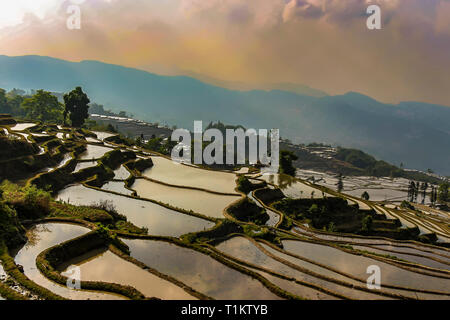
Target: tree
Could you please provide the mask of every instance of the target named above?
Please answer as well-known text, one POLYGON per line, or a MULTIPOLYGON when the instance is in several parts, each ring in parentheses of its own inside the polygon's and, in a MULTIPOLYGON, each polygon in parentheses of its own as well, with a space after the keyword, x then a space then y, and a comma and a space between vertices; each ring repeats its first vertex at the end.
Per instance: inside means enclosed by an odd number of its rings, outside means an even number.
POLYGON ((449 182, 445 182, 441 184, 440 184, 437 191, 437 199, 440 201, 438 202, 444 203, 450 201, 449 194, 450 184, 449 182))
POLYGON ((421 184, 420 188, 422 192, 422 204, 426 203, 425 202, 426 194, 426 192, 428 188, 428 184, 429 183, 425 182, 421 184))
POLYGON ((294 166, 293 168, 292 162, 298 159, 298 158, 293 152, 285 150, 281 150, 280 153, 280 173, 283 173, 291 176, 295 176, 296 170, 294 166))
POLYGON ((372 216, 368 215, 366 215, 362 220, 362 225, 361 230, 366 233, 370 231, 372 228, 373 220, 372 216))
POLYGON ((361 196, 361 198, 367 201, 368 201, 370 197, 367 191, 364 191, 361 196))
POLYGON ((413 202, 417 199, 419 185, 418 181, 416 184, 414 181, 410 181, 408 188, 408 201, 413 202))
POLYGON ((38 90, 32 97, 24 99, 21 106, 25 113, 25 117, 35 120, 43 121, 56 120, 54 121, 60 120, 63 111, 63 107, 58 101, 57 97, 47 91, 42 90, 38 90))
POLYGON ((435 204, 437 199, 437 194, 436 187, 432 185, 431 189, 430 198, 431 205, 433 208, 435 204))
POLYGON ((8 104, 8 102, 6 96, 6 92, 5 90, 0 88, 0 113, 10 113, 10 108, 8 104))
POLYGON ((343 181, 342 178, 342 174, 339 174, 338 179, 338 181, 336 185, 337 185, 337 190, 340 194, 343 191, 344 187, 343 181))
POLYGON ((88 104, 90 103, 88 96, 84 93, 81 87, 78 87, 69 93, 64 95, 65 110, 64 111, 64 125, 68 114, 72 123, 72 126, 77 127, 81 127, 85 121, 89 116, 88 112, 89 108, 88 104))

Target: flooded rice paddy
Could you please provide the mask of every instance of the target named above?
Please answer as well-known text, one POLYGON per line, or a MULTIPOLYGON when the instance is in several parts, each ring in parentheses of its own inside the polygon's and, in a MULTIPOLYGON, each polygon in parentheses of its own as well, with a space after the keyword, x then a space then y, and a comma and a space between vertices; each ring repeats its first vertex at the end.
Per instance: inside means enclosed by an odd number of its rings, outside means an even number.
POLYGON ((95 300, 114 300, 123 298, 117 295, 98 292, 78 290, 72 290, 65 286, 56 283, 46 278, 38 269, 36 265, 36 259, 39 254, 45 250, 61 243, 72 239, 87 233, 89 229, 77 225, 58 223, 47 223, 37 225, 33 227, 28 231, 27 236, 29 240, 27 244, 15 255, 15 260, 16 264, 23 266, 25 275, 35 283, 51 291, 56 294, 66 298, 78 300, 84 300, 88 299, 95 300))
POLYGON ((235 189, 236 187, 235 181, 237 177, 232 173, 222 172, 209 170, 205 170, 186 165, 184 165, 162 157, 152 157, 154 166, 143 172, 143 175, 154 180, 177 186, 186 186, 224 193, 236 193, 235 189))
POLYGON ((129 198, 88 188, 81 185, 74 185, 63 190, 57 195, 57 199, 77 205, 88 205, 93 203, 97 203, 102 200, 111 201, 119 213, 125 215, 129 221, 139 227, 146 227, 151 235, 173 236, 178 237, 183 234, 210 229, 215 224, 209 221, 185 214, 172 210, 151 202, 129 198))
POLYGON ((137 179, 131 188, 135 190, 140 197, 155 200, 172 206, 178 208, 199 213, 206 216, 216 218, 224 218, 223 211, 225 207, 238 200, 239 200, 240 196, 236 196, 220 195, 203 191, 181 188, 176 188, 143 179, 137 179))

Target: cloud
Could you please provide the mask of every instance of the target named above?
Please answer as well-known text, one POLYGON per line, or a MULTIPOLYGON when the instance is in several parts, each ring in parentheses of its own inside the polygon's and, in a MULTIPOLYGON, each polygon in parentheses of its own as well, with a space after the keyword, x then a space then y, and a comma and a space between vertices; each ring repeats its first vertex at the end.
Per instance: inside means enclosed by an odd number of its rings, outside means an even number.
POLYGON ((450 1, 442 0, 252 0, 87 0, 80 5, 82 14, 82 30, 70 30, 66 29, 67 7, 72 1, 57 1, 59 9, 52 9, 44 16, 30 16, 17 26, 0 29, 0 54, 18 55, 29 54, 47 55, 71 60, 94 59, 169 74, 197 73, 213 78, 250 83, 290 82, 308 85, 335 94, 356 90, 384 101, 419 100, 449 105, 450 98, 450 82, 447 72, 450 68, 450 1), (382 8, 383 30, 370 32, 366 27, 366 9, 369 4, 377 4, 382 8))

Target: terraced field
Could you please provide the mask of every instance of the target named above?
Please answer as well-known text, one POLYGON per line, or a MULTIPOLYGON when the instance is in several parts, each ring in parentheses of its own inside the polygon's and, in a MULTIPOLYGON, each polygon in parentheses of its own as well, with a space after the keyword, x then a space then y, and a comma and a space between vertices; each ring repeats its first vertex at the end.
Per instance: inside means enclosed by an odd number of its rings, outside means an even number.
MULTIPOLYGON (((61 127, 26 123, 3 127, 2 136, 29 145, 29 152, 1 160, 2 167, 21 170, 20 178, 12 182, 22 185, 34 185, 53 194, 50 213, 37 219, 20 219, 27 230, 25 244, 18 248, 2 249, 0 257, 0 298, 49 299, 251 299, 450 299, 450 218, 448 213, 424 205, 412 210, 398 207, 395 201, 365 201, 350 192, 339 194, 326 185, 281 175, 261 175, 252 168, 233 172, 217 171, 174 163, 164 155, 119 143, 113 134, 61 127), (368 266, 378 266, 381 272, 381 289, 371 289, 367 286, 368 266), (81 273, 81 289, 73 290, 66 285, 71 276, 69 269, 77 265, 81 273), (241 191, 238 177, 249 177, 250 190, 241 191), (370 215, 372 223, 368 229, 361 228, 361 220, 370 215), (327 212, 333 208, 343 208, 336 212, 327 212)), ((7 169, 2 169, 3 178, 14 180, 8 173, 7 169)))

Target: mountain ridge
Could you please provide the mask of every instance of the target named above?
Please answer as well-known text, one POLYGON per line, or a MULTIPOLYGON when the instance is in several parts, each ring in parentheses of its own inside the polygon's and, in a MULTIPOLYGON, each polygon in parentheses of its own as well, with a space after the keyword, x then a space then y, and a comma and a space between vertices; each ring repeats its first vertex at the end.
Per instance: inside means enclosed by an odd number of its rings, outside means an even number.
POLYGON ((297 142, 322 142, 360 149, 380 158, 395 164, 402 162, 408 167, 423 170, 430 168, 444 174, 450 174, 450 133, 448 127, 450 120, 450 107, 416 102, 404 102, 397 104, 385 104, 360 93, 350 92, 343 95, 316 97, 280 90, 261 90, 237 91, 209 84, 188 76, 163 76, 136 69, 90 60, 74 62, 43 56, 28 56, 16 57, 0 56, 0 87, 7 89, 17 88, 26 89, 44 89, 59 92, 67 92, 80 84, 94 102, 104 104, 108 109, 125 110, 146 121, 164 121, 190 130, 194 120, 213 121, 217 120, 255 128, 280 128, 282 136, 297 142))

